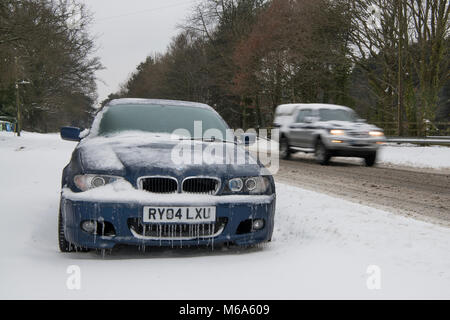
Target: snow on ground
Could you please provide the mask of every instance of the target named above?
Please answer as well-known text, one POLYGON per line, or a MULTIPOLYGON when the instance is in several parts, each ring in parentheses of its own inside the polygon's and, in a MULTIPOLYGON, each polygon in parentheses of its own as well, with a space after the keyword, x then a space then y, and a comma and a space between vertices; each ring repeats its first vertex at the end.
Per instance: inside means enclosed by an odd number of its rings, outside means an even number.
POLYGON ((69 254, 59 253, 57 247, 57 216, 61 170, 69 159, 75 143, 61 141, 56 133, 45 135, 26 133, 20 139, 6 133, 0 133, 0 264, 0 299, 41 298, 75 299, 90 298, 200 299, 228 299, 371 298, 450 298, 450 233, 449 229, 313 192, 282 184, 277 184, 277 201, 276 224, 273 240, 269 245, 252 249, 208 249, 202 248, 180 249, 149 249, 144 253, 131 249, 120 249, 104 257, 94 252, 69 254), (72 265, 80 266, 81 273, 81 290, 69 290, 66 285, 68 277, 67 268, 72 265), (366 283, 370 276, 366 269, 373 264, 380 268, 381 290, 369 290, 366 283))
MULTIPOLYGON (((377 162, 382 164, 403 166, 419 168, 442 169, 450 169, 450 147, 440 146, 420 146, 412 144, 398 144, 390 143, 380 147, 377 162)), ((252 151, 258 150, 265 153, 267 149, 273 152, 278 152, 278 143, 272 141, 268 141, 264 139, 258 139, 258 142, 248 148, 252 151)), ((302 158, 314 158, 313 154, 300 154, 302 158)), ((350 158, 345 158, 346 161, 350 160, 350 158)))
POLYGON ((440 146, 420 146, 409 144, 402 144, 398 145, 387 145, 382 147, 377 160, 381 163, 414 167, 423 168, 441 169, 450 168, 450 147, 440 146))

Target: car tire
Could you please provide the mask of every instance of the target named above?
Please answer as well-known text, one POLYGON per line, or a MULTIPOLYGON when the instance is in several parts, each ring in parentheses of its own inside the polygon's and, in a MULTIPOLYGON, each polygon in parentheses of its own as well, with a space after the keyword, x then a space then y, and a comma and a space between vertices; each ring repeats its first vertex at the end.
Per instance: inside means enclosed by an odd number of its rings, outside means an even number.
POLYGON ((290 158, 291 152, 289 142, 287 138, 285 137, 281 137, 279 145, 279 152, 280 158, 287 160, 290 158))
POLYGON ((328 150, 321 140, 318 140, 315 146, 315 156, 316 162, 322 165, 328 165, 329 161, 331 157, 329 150, 328 150))
POLYGON ((375 165, 377 152, 372 152, 364 157, 365 164, 367 167, 371 167, 375 165))
POLYGON ((58 218, 58 240, 59 250, 62 252, 87 252, 90 250, 87 248, 76 246, 67 241, 65 237, 64 226, 64 222, 62 214, 60 208, 58 218))

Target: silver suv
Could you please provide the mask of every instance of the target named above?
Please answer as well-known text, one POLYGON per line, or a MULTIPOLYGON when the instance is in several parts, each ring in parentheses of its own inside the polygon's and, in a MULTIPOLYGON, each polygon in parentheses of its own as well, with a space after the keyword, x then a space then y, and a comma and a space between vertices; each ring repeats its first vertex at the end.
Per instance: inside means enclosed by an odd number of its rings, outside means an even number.
POLYGON ((273 126, 280 129, 280 157, 288 159, 292 153, 299 151, 315 154, 317 162, 323 165, 328 164, 330 158, 335 156, 356 157, 364 158, 366 166, 371 166, 375 164, 378 147, 386 140, 382 129, 366 123, 365 120, 359 118, 353 110, 347 107, 329 104, 284 104, 277 107, 273 126))

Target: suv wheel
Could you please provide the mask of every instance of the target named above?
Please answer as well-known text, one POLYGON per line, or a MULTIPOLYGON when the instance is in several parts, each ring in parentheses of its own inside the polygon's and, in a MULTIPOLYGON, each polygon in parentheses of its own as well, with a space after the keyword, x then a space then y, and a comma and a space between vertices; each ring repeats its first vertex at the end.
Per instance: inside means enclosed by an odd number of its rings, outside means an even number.
POLYGON ((290 158, 291 152, 288 140, 286 137, 281 137, 279 145, 279 152, 280 158, 285 159, 287 159, 286 160, 290 158))
POLYGON ((373 152, 368 154, 364 157, 365 163, 365 165, 369 167, 374 166, 374 165, 376 161, 376 157, 377 153, 375 152, 373 152))
POLYGON ((65 237, 64 228, 64 222, 62 214, 60 208, 58 218, 58 240, 59 248, 61 252, 72 252, 76 251, 77 252, 87 252, 90 250, 89 249, 82 247, 75 246, 67 241, 65 237))
POLYGON ((331 157, 329 152, 326 147, 321 140, 318 140, 315 147, 315 157, 317 162, 322 165, 326 165, 328 164, 331 157))

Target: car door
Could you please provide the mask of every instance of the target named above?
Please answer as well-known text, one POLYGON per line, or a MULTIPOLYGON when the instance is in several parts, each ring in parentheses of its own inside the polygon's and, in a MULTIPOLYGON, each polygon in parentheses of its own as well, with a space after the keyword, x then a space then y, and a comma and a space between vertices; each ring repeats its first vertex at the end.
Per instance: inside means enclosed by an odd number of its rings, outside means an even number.
POLYGON ((301 139, 302 147, 307 148, 314 148, 315 138, 315 134, 318 127, 317 120, 318 118, 317 111, 315 110, 308 109, 308 111, 305 115, 303 128, 300 139, 301 139))
POLYGON ((312 109, 300 109, 298 112, 294 123, 290 125, 290 142, 292 146, 297 147, 306 147, 307 143, 306 139, 310 125, 310 124, 305 122, 305 117, 312 117, 312 109))

